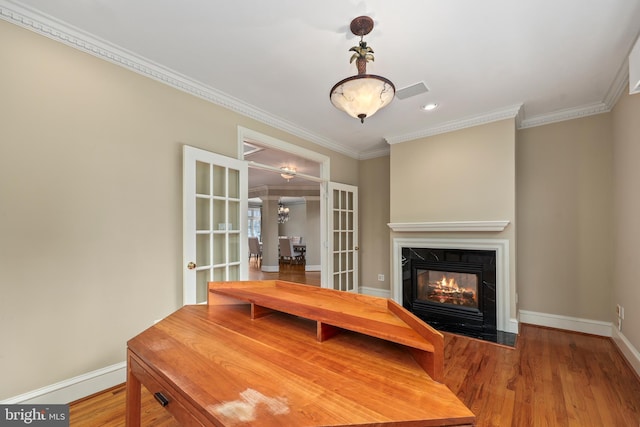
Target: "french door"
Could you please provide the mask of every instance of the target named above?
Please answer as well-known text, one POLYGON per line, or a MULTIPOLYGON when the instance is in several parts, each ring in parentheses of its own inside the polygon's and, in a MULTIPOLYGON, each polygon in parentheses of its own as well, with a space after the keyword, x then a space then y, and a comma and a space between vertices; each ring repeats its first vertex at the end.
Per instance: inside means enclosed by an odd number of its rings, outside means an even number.
POLYGON ((357 187, 345 184, 330 182, 328 186, 328 205, 329 251, 328 261, 329 279, 328 287, 338 290, 359 293, 358 280, 358 200, 357 187))
MULTIPOLYGON (((184 145, 183 150, 183 304, 205 303, 207 299, 207 285, 210 281, 248 280, 248 242, 247 238, 248 186, 248 167, 246 162, 184 145)), ((322 271, 322 286, 349 292, 358 292, 358 202, 357 187, 345 184, 329 182, 325 186, 327 198, 321 198, 322 224, 321 229, 328 231, 320 233, 325 250, 321 251, 322 271), (328 205, 322 208, 324 200, 328 205)))
POLYGON ((183 153, 183 304, 192 304, 205 303, 207 299, 207 283, 211 281, 246 280, 248 276, 248 266, 244 255, 248 254, 247 231, 247 180, 248 174, 246 162, 184 145, 183 153))

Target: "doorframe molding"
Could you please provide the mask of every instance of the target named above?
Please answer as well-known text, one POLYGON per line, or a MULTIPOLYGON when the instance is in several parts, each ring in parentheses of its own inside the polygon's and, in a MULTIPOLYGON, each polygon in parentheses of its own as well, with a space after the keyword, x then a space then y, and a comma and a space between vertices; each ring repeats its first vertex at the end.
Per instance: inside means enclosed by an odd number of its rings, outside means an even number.
POLYGON ((326 266, 328 261, 329 233, 327 225, 329 212, 328 210, 326 193, 328 184, 330 181, 330 157, 315 151, 282 140, 239 125, 237 127, 237 158, 244 161, 244 142, 253 143, 286 152, 316 162, 320 164, 320 179, 323 181, 318 184, 320 188, 320 227, 321 249, 320 253, 321 273, 321 286, 325 287, 329 279, 329 274, 323 266, 326 266))
POLYGON ((237 158, 244 161, 244 150, 243 148, 244 142, 251 142, 290 153, 302 157, 320 164, 320 178, 325 182, 330 181, 330 157, 320 153, 270 136, 242 126, 237 126, 237 133, 238 137, 237 142, 237 158))

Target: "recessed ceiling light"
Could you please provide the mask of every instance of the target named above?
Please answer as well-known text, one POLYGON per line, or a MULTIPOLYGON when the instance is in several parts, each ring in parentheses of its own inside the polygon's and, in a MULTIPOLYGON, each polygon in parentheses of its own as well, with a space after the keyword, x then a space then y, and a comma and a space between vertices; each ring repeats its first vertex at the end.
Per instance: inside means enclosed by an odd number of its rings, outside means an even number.
POLYGON ((439 105, 435 103, 432 103, 421 106, 423 107, 420 108, 425 111, 431 111, 437 108, 438 106, 439 105))

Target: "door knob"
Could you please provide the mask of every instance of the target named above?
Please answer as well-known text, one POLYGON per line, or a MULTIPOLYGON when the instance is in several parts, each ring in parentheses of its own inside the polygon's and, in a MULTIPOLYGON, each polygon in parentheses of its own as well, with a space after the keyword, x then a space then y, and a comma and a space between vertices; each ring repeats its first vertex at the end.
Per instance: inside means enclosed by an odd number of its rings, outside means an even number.
POLYGON ((194 262, 190 262, 187 264, 187 268, 190 270, 192 270, 196 268, 196 264, 194 262))

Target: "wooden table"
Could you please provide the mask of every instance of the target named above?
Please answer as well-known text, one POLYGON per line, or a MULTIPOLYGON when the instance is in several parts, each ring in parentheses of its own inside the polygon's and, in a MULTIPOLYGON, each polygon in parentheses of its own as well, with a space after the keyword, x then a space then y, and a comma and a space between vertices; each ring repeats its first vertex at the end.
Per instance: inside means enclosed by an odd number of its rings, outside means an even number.
POLYGON ((141 383, 185 426, 389 426, 416 426, 472 425, 476 418, 447 387, 431 378, 442 375, 441 335, 389 300, 279 281, 210 282, 208 305, 186 306, 132 339, 128 343, 127 426, 140 426, 141 383))

